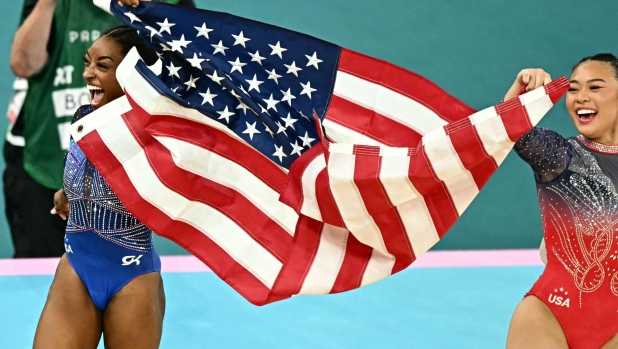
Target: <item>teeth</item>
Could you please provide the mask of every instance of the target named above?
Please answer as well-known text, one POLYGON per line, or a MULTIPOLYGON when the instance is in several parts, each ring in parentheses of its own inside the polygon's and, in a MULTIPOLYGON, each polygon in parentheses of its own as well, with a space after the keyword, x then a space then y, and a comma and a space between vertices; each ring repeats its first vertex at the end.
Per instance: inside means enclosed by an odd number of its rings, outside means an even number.
POLYGON ((91 85, 87 85, 88 90, 92 91, 96 91, 100 90, 102 91, 103 89, 99 87, 91 85))
POLYGON ((596 111, 588 109, 580 109, 582 110, 578 110, 577 113, 579 115, 585 115, 598 113, 596 111))

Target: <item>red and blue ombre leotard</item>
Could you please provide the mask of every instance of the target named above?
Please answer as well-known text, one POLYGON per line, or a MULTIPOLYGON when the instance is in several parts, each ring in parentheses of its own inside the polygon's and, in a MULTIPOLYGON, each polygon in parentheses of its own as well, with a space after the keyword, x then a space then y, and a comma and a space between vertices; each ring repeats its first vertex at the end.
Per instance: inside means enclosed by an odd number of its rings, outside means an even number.
MULTIPOLYGON (((160 271, 161 265, 160 259, 153 246, 152 231, 130 214, 122 204, 102 176, 87 159, 85 155, 72 139, 66 158, 64 177, 64 190, 69 200, 69 214, 65 238, 66 255, 73 268, 82 280, 96 306, 103 312, 106 308, 108 303, 119 290, 136 277, 151 272, 160 271)), ((73 123, 94 110, 89 106, 82 106, 76 112, 73 123)))
POLYGON ((537 185, 538 197, 542 213, 544 236, 548 254, 548 261, 545 270, 528 294, 536 296, 547 304, 562 326, 571 349, 585 349, 600 348, 618 333, 618 191, 618 146, 607 146, 592 142, 581 136, 567 139, 550 130, 533 128, 516 143, 515 152, 533 168, 537 185))

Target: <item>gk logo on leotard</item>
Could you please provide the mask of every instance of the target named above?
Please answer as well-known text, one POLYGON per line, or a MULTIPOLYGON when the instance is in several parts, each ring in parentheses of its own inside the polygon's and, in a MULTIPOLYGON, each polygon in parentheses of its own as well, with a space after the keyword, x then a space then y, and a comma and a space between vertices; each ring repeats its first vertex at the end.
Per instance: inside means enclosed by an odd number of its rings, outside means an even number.
POLYGON ((141 264, 140 263, 140 258, 144 255, 142 255, 136 256, 126 256, 122 258, 122 266, 126 266, 130 265, 134 263, 137 265, 141 264))

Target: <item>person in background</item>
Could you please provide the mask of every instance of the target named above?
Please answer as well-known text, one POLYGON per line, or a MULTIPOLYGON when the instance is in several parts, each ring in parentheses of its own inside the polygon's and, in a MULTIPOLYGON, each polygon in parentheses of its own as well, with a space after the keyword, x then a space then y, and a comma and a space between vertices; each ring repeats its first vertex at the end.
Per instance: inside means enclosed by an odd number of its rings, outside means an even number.
MULTIPOLYGON (((4 146, 4 156, 7 166, 3 177, 7 219, 15 251, 14 258, 39 257, 60 257, 65 251, 63 240, 66 224, 60 216, 50 214, 50 207, 54 193, 63 186, 63 159, 69 144, 69 126, 73 115, 79 106, 90 103, 90 94, 80 76, 83 63, 81 58, 90 45, 100 37, 102 31, 120 23, 115 18, 94 5, 91 0, 25 0, 22 13, 22 22, 14 37, 10 57, 11 68, 16 76, 27 79, 28 89, 23 105, 14 123, 10 126, 4 146)), ((194 7, 193 0, 161 0, 164 2, 194 7)), ((129 6, 135 1, 121 0, 129 6)))

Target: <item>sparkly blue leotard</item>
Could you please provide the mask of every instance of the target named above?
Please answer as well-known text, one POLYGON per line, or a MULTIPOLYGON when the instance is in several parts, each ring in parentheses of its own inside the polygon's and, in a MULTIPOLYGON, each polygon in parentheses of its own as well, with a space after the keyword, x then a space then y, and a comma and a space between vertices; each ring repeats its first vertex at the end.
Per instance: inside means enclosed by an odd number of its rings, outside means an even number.
MULTIPOLYGON (((152 231, 131 215, 122 204, 99 172, 90 162, 75 142, 71 140, 65 163, 64 180, 64 190, 69 202, 69 214, 65 240, 66 255, 70 263, 85 285, 96 306, 102 311, 117 292, 129 282, 140 275, 160 270, 161 264, 152 242, 152 231)), ((73 122, 93 111, 92 106, 81 106, 76 113, 73 122)))

